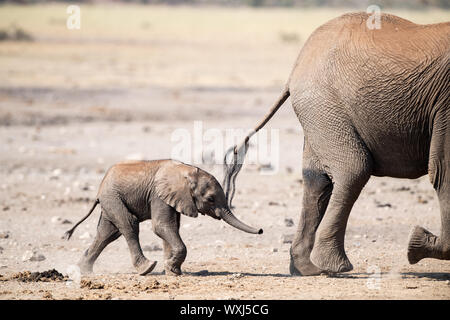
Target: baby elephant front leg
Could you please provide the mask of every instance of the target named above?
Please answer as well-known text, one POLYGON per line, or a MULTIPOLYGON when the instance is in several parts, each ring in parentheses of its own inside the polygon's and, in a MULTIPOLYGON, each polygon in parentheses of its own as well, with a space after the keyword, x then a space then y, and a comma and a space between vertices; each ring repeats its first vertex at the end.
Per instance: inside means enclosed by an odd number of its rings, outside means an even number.
POLYGON ((157 211, 152 209, 153 214, 152 219, 153 229, 156 235, 163 239, 166 260, 165 263, 165 271, 166 275, 181 275, 181 265, 185 260, 187 253, 186 247, 179 234, 180 220, 180 214, 173 209, 171 207, 161 203, 158 207, 157 211))

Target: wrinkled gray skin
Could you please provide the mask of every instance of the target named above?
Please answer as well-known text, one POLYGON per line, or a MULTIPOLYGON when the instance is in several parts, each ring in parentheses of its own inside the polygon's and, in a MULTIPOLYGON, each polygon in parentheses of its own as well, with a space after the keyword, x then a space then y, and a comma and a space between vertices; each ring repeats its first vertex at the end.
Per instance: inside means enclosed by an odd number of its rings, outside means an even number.
POLYGON ((413 264, 425 258, 450 260, 450 23, 419 25, 392 15, 381 14, 381 29, 369 29, 366 24, 369 17, 365 12, 344 15, 328 22, 316 30, 304 45, 298 57, 285 90, 268 115, 255 130, 259 130, 286 100, 290 96, 294 110, 304 130, 303 175, 304 179, 303 204, 297 232, 291 247, 290 273, 294 275, 315 275, 324 272, 345 272, 353 269, 344 249, 344 240, 348 217, 354 203, 371 175, 414 179, 428 174, 439 200, 441 215, 441 233, 439 237, 418 226, 413 229, 408 248, 408 261, 413 264))
POLYGON ((81 258, 79 265, 82 273, 92 272, 94 263, 104 248, 121 235, 125 237, 131 254, 132 262, 139 274, 144 275, 152 271, 157 261, 150 261, 143 254, 139 241, 139 223, 148 219, 152 219, 152 228, 156 235, 163 239, 163 243, 165 262, 165 271, 167 275, 181 275, 181 265, 184 261, 187 253, 185 245, 179 235, 180 221, 180 213, 193 217, 197 217, 199 212, 224 221, 242 231, 261 234, 262 230, 255 229, 244 224, 233 215, 227 205, 224 193, 220 185, 214 177, 201 169, 172 160, 157 160, 153 161, 130 161, 117 164, 111 167, 106 174, 100 186, 97 197, 97 201, 87 215, 70 230, 65 235, 69 239, 75 228, 91 214, 97 203, 101 204, 101 216, 99 220, 96 237, 94 241, 81 258))

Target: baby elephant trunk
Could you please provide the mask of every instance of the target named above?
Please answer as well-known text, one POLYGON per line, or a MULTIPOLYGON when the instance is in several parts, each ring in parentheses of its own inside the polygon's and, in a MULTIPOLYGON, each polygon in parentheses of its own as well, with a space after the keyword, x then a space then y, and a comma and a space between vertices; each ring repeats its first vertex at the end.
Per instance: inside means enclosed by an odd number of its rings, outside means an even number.
POLYGON ((264 230, 260 229, 257 229, 249 226, 237 219, 232 212, 228 209, 225 209, 220 211, 220 215, 223 220, 230 225, 240 230, 248 233, 257 234, 262 234, 264 230))

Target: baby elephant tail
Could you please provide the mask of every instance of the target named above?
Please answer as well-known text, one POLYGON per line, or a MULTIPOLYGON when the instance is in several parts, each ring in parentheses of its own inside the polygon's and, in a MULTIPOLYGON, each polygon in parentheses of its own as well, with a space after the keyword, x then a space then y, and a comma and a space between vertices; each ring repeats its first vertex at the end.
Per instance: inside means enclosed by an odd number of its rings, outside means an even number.
POLYGON ((96 199, 92 207, 87 215, 83 217, 80 221, 76 223, 74 227, 69 230, 64 234, 63 239, 68 240, 69 240, 75 230, 84 220, 88 218, 95 208, 100 201, 98 200, 100 199, 96 199))

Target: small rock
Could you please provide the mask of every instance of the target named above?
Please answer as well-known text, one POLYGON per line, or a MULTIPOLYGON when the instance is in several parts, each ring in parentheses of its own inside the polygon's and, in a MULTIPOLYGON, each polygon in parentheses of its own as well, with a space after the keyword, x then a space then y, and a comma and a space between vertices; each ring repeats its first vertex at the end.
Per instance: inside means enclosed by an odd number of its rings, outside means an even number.
POLYGON ((51 218, 51 223, 58 224, 56 223, 61 224, 71 224, 72 222, 66 219, 62 219, 62 218, 58 216, 55 216, 51 218))
POLYGON ((79 236, 79 239, 90 239, 91 237, 90 233, 88 232, 87 232, 83 233, 83 234, 79 236))
POLYGON ((54 299, 52 294, 50 293, 52 292, 46 291, 45 292, 43 295, 43 299, 48 300, 52 300, 54 299))
POLYGON ((229 278, 231 280, 233 280, 238 279, 243 277, 243 274, 241 273, 236 273, 232 274, 229 278))
POLYGON ((429 201, 423 198, 419 195, 417 200, 419 204, 420 203, 423 204, 427 204, 428 202, 429 201))
POLYGON ((270 206, 279 206, 280 204, 278 202, 274 201, 269 201, 268 204, 270 206))
POLYGON ((56 179, 61 175, 62 171, 60 168, 56 168, 58 169, 54 169, 52 172, 51 178, 56 179))
POLYGON ((51 219, 51 223, 58 223, 62 220, 61 217, 57 216, 53 216, 51 219))
POLYGON ((0 239, 5 239, 9 238, 10 235, 9 231, 4 231, 6 232, 0 232, 0 239))
POLYGON ((407 284, 406 289, 416 289, 419 287, 415 286, 408 286, 407 284))
POLYGON ((293 234, 283 234, 281 238, 282 243, 286 244, 288 243, 292 243, 295 235, 293 234))
POLYGON ((88 183, 86 183, 79 188, 84 191, 94 190, 94 186, 92 186, 88 183))
POLYGON ((272 248, 272 252, 275 252, 273 253, 278 252, 278 248, 272 248))
POLYGON ((11 208, 8 206, 4 206, 3 209, 3 211, 7 211, 11 208))
POLYGON ((381 208, 392 208, 392 205, 389 203, 382 203, 376 200, 375 199, 376 207, 381 208))
POLYGON ((46 259, 44 255, 41 254, 36 251, 27 250, 24 254, 23 253, 22 260, 23 262, 28 261, 42 261, 46 259))
POLYGON ((290 218, 285 218, 284 221, 286 227, 292 227, 294 224, 293 220, 290 218))
POLYGON ((3 247, 0 247, 0 254, 2 254, 4 249, 3 247))

